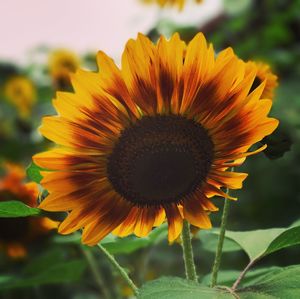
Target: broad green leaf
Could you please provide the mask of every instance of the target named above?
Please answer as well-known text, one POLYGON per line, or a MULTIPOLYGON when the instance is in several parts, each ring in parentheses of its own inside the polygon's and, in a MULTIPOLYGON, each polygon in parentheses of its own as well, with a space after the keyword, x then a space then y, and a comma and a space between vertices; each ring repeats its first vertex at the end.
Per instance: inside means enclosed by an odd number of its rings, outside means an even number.
POLYGON ((296 221, 292 223, 290 227, 295 227, 300 226, 300 219, 296 220, 296 221))
POLYGON ((37 216, 41 216, 43 211, 37 208, 33 208, 26 205, 23 202, 19 201, 2 201, 4 202, 0 202, 0 218, 13 218, 18 217, 37 216))
POLYGON ((153 230, 148 236, 143 238, 139 238, 134 236, 133 235, 125 238, 121 238, 110 235, 105 238, 101 243, 111 254, 128 254, 133 252, 139 249, 144 248, 157 243, 163 239, 167 236, 167 225, 161 225, 161 226, 153 230))
MULTIPOLYGON (((241 271, 232 270, 228 270, 226 271, 219 271, 218 274, 218 285, 224 285, 230 287, 231 287, 234 282, 235 282, 241 271)), ((206 286, 210 286, 211 282, 211 273, 206 275, 202 278, 201 283, 202 284, 206 286)))
POLYGON ((234 296, 224 289, 212 288, 207 287, 194 282, 188 281, 184 279, 176 277, 164 277, 147 283, 142 286, 138 299, 200 299, 231 299, 235 298, 234 296))
MULTIPOLYGON (((238 232, 240 231, 226 231, 226 238, 230 239, 234 241, 241 246, 241 247, 247 254, 251 260, 255 260, 274 252, 287 247, 294 246, 300 243, 300 225, 296 222, 291 226, 287 228, 276 228, 260 230, 238 232)), ((212 232, 218 234, 218 231, 214 231, 212 232)))
MULTIPOLYGON (((263 275, 270 273, 275 273, 275 272, 280 270, 282 268, 278 267, 271 267, 267 268, 262 268, 247 272, 241 283, 241 285, 246 285, 253 282, 258 278, 259 278, 263 275)), ((241 272, 241 271, 232 270, 228 270, 226 271, 219 271, 218 274, 218 284, 221 285, 229 286, 230 288, 239 276, 241 272)), ((205 285, 209 286, 211 282, 211 274, 210 274, 203 276, 201 283, 205 285)))
POLYGON ((86 267, 85 261, 77 259, 79 260, 68 261, 66 262, 61 262, 57 264, 52 265, 42 271, 36 272, 35 275, 18 277, 18 278, 15 277, 0 284, 0 290, 31 287, 39 285, 51 284, 72 282, 74 281, 78 281, 81 277, 86 267))
POLYGON ((286 267, 276 271, 268 273, 267 275, 264 275, 257 279, 253 284, 238 290, 237 292, 241 299, 296 299, 300 298, 300 265, 293 265, 295 266, 286 267))
POLYGON ((251 260, 253 260, 264 255, 264 253, 273 240, 275 240, 280 234, 284 232, 284 229, 276 228, 272 229, 261 230, 249 231, 245 231, 241 232, 237 231, 226 231, 226 237, 233 240, 240 245, 247 254, 251 260))
POLYGON ((265 256, 271 253, 287 247, 293 246, 299 244, 300 244, 300 226, 296 227, 294 227, 290 228, 281 234, 274 240, 273 240, 264 253, 263 256, 265 256))
MULTIPOLYGON (((201 244, 202 248, 210 252, 216 252, 218 241, 219 236, 215 233, 213 233, 213 230, 200 230, 198 234, 196 236, 201 242, 201 244)), ((234 241, 228 238, 224 240, 223 248, 223 252, 230 252, 239 251, 243 249, 234 241)))
POLYGON ((128 254, 133 252, 139 249, 147 247, 149 245, 149 241, 146 236, 146 238, 138 238, 134 236, 128 236, 130 237, 122 238, 117 238, 113 241, 109 242, 105 242, 103 239, 104 242, 100 243, 112 254, 128 254))
POLYGON ((29 179, 39 184, 43 177, 42 176, 40 173, 40 172, 42 169, 33 162, 32 162, 26 170, 26 172, 29 179))

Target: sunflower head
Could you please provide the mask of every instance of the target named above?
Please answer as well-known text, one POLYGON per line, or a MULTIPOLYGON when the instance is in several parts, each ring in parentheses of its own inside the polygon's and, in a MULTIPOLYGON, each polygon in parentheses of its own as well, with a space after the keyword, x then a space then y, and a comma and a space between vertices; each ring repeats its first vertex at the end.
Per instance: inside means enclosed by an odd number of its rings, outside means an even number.
MULTIPOLYGON (((56 223, 47 218, 27 217, 22 218, 0 218, 0 249, 6 252, 11 258, 21 258, 26 256, 27 250, 26 248, 29 242, 33 241, 39 237, 48 233, 52 229, 57 227, 56 223)), ((25 176, 25 170, 21 166, 13 164, 4 164, 4 174, 0 179, 0 201, 18 200, 32 207, 36 207, 36 201, 38 194, 38 186, 34 183, 23 183, 25 176)))
POLYGON ((4 94, 8 101, 14 105, 17 108, 21 118, 27 118, 31 115, 32 108, 36 101, 37 94, 36 93, 36 89, 32 81, 26 77, 18 75, 10 78, 6 82, 4 86, 4 94))
MULTIPOLYGON (((159 5, 160 7, 171 6, 177 6, 179 10, 181 10, 183 9, 186 2, 186 0, 140 0, 143 2, 147 4, 151 4, 155 3, 159 5)), ((194 0, 195 3, 199 3, 203 2, 203 0, 194 0)))
POLYGON ((69 86, 70 82, 70 74, 76 71, 80 64, 80 60, 78 56, 74 53, 68 50, 64 49, 58 49, 49 54, 49 58, 48 65, 50 74, 56 87, 60 89, 64 89, 69 86))
POLYGON ((272 71, 269 65, 265 63, 261 62, 248 61, 247 64, 247 68, 249 72, 254 69, 256 69, 256 76, 252 86, 251 90, 253 90, 258 87, 261 83, 265 81, 265 84, 263 92, 261 97, 266 99, 270 99, 273 100, 275 91, 278 85, 278 78, 272 71))
POLYGON ((189 44, 185 44, 176 33, 169 41, 162 36, 156 45, 140 33, 137 40, 129 40, 124 51, 120 69, 104 52, 99 52, 97 58, 100 72, 79 71, 71 77, 75 93, 58 92, 54 104, 58 115, 44 118, 40 132, 59 146, 51 150, 34 156, 35 163, 44 168, 42 184, 51 194, 41 203, 40 208, 51 211, 69 211, 68 217, 60 224, 59 232, 67 234, 83 228, 83 243, 94 245, 111 232, 119 236, 125 236, 133 233, 139 237, 146 236, 152 229, 166 220, 168 224, 170 242, 174 241, 181 232, 184 218, 197 228, 211 228, 209 213, 217 210, 211 199, 216 195, 235 199, 222 192, 223 188, 240 189, 247 174, 227 171, 230 167, 240 165, 246 157, 263 150, 265 146, 253 152, 248 151, 251 146, 262 139, 276 128, 278 121, 268 116, 273 101, 261 99, 265 83, 250 91, 256 76, 256 70, 248 71, 246 63, 237 58, 232 49, 226 49, 215 56, 212 45, 208 44, 202 34, 197 34, 189 44))

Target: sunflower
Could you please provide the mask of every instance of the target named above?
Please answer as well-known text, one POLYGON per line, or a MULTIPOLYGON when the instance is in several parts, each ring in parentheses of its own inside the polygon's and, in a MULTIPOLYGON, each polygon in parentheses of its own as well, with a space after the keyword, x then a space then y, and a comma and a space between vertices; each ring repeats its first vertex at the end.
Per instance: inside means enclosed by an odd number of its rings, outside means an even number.
MULTIPOLYGON (((39 237, 48 233, 52 229, 57 227, 57 223, 45 218, 26 217, 24 218, 0 218, 0 249, 6 252, 9 257, 16 258, 20 258, 26 256, 28 243, 34 241, 39 237)), ((0 201, 19 200, 32 207, 36 206, 36 201, 38 194, 38 185, 34 183, 28 183, 24 184, 23 181, 25 177, 25 172, 23 168, 17 165, 11 164, 5 164, 5 175, 0 180, 0 201)))
POLYGON ((274 73, 273 74, 269 65, 262 62, 260 62, 248 61, 247 66, 249 72, 253 69, 257 69, 257 73, 251 89, 252 90, 253 90, 258 87, 261 83, 265 81, 265 86, 261 97, 264 98, 269 99, 273 99, 274 97, 274 92, 276 88, 278 85, 278 78, 274 73))
POLYGON ((36 101, 36 88, 31 80, 24 76, 16 75, 18 76, 14 76, 7 81, 4 86, 4 92, 5 96, 8 100, 10 102, 18 109, 21 118, 28 118, 31 114, 32 108, 36 101))
MULTIPOLYGON (((178 6, 180 10, 182 10, 185 4, 186 0, 141 0, 145 3, 150 4, 155 3, 162 7, 169 6, 178 6)), ((203 0, 194 0, 194 2, 199 3, 203 2, 203 0)))
POLYGON ((146 236, 152 228, 168 220, 168 241, 173 242, 182 231, 183 219, 198 227, 207 229, 211 227, 209 213, 217 210, 210 198, 215 195, 233 198, 223 192, 221 188, 240 189, 247 174, 227 171, 229 167, 242 164, 246 157, 263 150, 265 146, 253 152, 247 152, 250 147, 277 128, 278 120, 267 117, 273 101, 260 98, 266 82, 261 83, 253 92, 249 93, 256 75, 256 70, 246 73, 246 64, 237 58, 231 48, 224 50, 216 57, 212 45, 208 45, 203 34, 198 34, 187 46, 176 33, 169 41, 162 36, 156 45, 143 35, 139 34, 137 40, 129 40, 122 57, 122 65, 119 69, 112 60, 102 52, 97 53, 97 61, 100 71, 96 73, 79 70, 71 77, 75 93, 59 92, 53 103, 59 115, 45 117, 40 131, 46 137, 59 145, 51 150, 34 156, 35 163, 48 170, 41 173, 43 177, 42 184, 51 194, 41 203, 40 208, 50 211, 69 211, 68 217, 59 225, 59 233, 68 234, 83 228, 82 240, 85 244, 94 245, 111 232, 119 236, 125 236, 133 233, 140 237, 146 236))
POLYGON ((80 62, 79 57, 74 53, 68 50, 64 49, 58 49, 50 53, 48 63, 49 71, 54 83, 57 88, 63 89, 67 88, 70 84, 70 73, 74 73, 79 66, 80 62))

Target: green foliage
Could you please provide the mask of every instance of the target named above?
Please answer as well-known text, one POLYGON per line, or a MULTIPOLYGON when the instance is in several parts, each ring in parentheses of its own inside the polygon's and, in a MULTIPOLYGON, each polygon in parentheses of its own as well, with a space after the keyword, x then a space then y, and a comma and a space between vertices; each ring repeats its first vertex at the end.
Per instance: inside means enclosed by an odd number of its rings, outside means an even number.
POLYGON ((30 260, 19 275, 4 276, 0 276, 0 290, 3 290, 19 288, 26 288, 41 285, 63 283, 73 282, 79 280, 86 268, 86 262, 83 260, 78 258, 70 260, 66 260, 65 251, 62 249, 54 248, 39 256, 30 260))
POLYGON ((52 264, 46 268, 41 271, 32 273, 32 275, 23 277, 12 277, 9 279, 5 279, 4 283, 0 283, 0 290, 11 289, 18 288, 31 287, 38 285, 53 284, 60 283, 64 283, 76 281, 80 279, 84 270, 85 270, 86 266, 85 261, 77 259, 71 261, 61 262, 56 264, 52 264))
MULTIPOLYGON (((141 289, 139 299, 154 299, 158 298, 163 299, 191 299, 195 298, 208 299, 238 298, 243 299, 280 299, 284 298, 295 299, 300 298, 300 265, 293 266, 282 268, 276 267, 260 269, 258 270, 249 272, 244 281, 244 286, 240 288, 234 294, 229 288, 223 287, 209 288, 209 287, 192 282, 176 277, 165 277, 145 284, 141 289)), ((225 271, 220 273, 220 284, 231 286, 236 279, 238 272, 236 271, 225 271)), ((204 277, 202 284, 203 283, 207 285, 210 277, 204 277)))
POLYGON ((34 216, 47 217, 55 221, 62 221, 64 218, 66 213, 62 212, 52 212, 44 211, 38 208, 34 208, 27 205, 20 201, 10 200, 6 201, 0 202, 0 218, 10 218, 25 217, 34 216))
POLYGON ((233 15, 239 14, 245 11, 250 7, 252 0, 224 0, 224 8, 226 13, 233 15))
POLYGON ((294 266, 286 267, 275 271, 271 271, 265 275, 263 275, 256 280, 253 284, 246 287, 237 291, 241 299, 281 299, 285 298, 290 299, 296 299, 300 298, 300 265, 296 265, 294 266))
MULTIPOLYGON (((256 260, 268 255, 281 249, 300 244, 300 222, 297 221, 287 228, 277 228, 249 231, 226 231, 224 246, 223 252, 231 252, 243 249, 247 254, 250 260, 256 260)), ((206 231, 200 231, 197 236, 201 241, 204 249, 211 252, 215 252, 218 240, 219 229, 213 229, 206 231)))
MULTIPOLYGON (((141 238, 136 237, 132 235, 124 238, 117 237, 111 234, 106 237, 101 241, 101 245, 106 249, 112 254, 130 254, 142 248, 148 247, 157 243, 166 238, 167 234, 167 225, 165 224, 157 228, 152 231, 147 237, 141 238)), ((80 244, 81 235, 79 233, 75 233, 67 236, 61 236, 59 235, 54 237, 54 242, 61 244, 71 243, 80 244)))
MULTIPOLYGON (((279 267, 266 267, 268 268, 263 268, 257 269, 247 272, 240 285, 244 286, 245 285, 254 284, 256 280, 266 274, 271 273, 275 273, 275 271, 282 269, 279 267)), ((230 287, 232 286, 239 276, 240 275, 240 271, 234 270, 226 270, 222 271, 218 271, 218 284, 220 285, 224 285, 230 287)), ((201 283, 205 285, 210 286, 211 280, 211 274, 207 274, 202 278, 201 283)))
POLYGON ((40 173, 40 172, 42 169, 33 162, 32 162, 27 169, 26 172, 29 179, 39 184, 43 177, 42 176, 40 173))
POLYGON ((33 208, 26 205, 23 202, 19 201, 15 201, 11 200, 13 201, 8 201, 0 202, 0 218, 13 218, 18 217, 37 216, 41 216, 42 212, 41 210, 37 208, 33 208))
POLYGON ((189 281, 176 277, 164 277, 145 284, 141 289, 138 299, 158 299, 156 298, 165 299, 218 299, 228 299, 235 297, 227 291, 223 289, 211 288, 189 281))
POLYGON ((277 228, 261 230, 239 232, 235 231, 226 231, 226 237, 234 241, 242 247, 242 248, 247 254, 251 260, 256 260, 268 255, 273 252, 277 251, 284 248, 300 244, 300 226, 292 226, 294 227, 282 228, 277 228))
POLYGON ((147 237, 142 238, 138 238, 134 236, 130 236, 125 238, 121 238, 115 237, 111 235, 107 238, 106 238, 100 243, 112 254, 129 254, 139 249, 151 246, 166 238, 167 232, 167 225, 163 225, 153 230, 147 237))
MULTIPOLYGON (((201 241, 201 245, 204 250, 215 253, 217 247, 218 239, 218 230, 214 229, 210 230, 202 230, 195 236, 201 241)), ((230 252, 239 251, 243 249, 235 242, 228 238, 224 240, 223 248, 223 252, 230 252)))

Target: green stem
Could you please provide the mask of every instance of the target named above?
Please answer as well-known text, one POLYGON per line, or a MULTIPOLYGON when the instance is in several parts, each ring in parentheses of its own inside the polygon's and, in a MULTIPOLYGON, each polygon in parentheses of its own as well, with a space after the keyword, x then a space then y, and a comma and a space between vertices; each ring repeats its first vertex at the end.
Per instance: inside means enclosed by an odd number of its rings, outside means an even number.
POLYGON ((102 252, 107 258, 109 261, 114 267, 118 272, 120 275, 127 283, 132 289, 134 291, 135 295, 138 295, 138 289, 137 287, 128 275, 126 271, 122 268, 116 260, 113 255, 111 255, 99 242, 98 246, 102 252))
MULTIPOLYGON (((217 248, 216 254, 213 266, 212 272, 212 276, 211 287, 215 286, 217 282, 218 273, 221 261, 222 252, 225 234, 227 221, 229 212, 229 199, 225 198, 221 223, 220 230, 219 238, 217 248)), ((226 192, 228 195, 229 190, 227 188, 226 192)))
POLYGON ((81 250, 93 275, 95 281, 101 293, 103 293, 104 298, 108 298, 107 299, 111 298, 110 294, 107 288, 106 287, 101 274, 98 267, 97 268, 97 263, 95 258, 90 248, 87 248, 81 247, 81 250))
POLYGON ((194 260, 193 255, 193 251, 191 241, 190 227, 189 223, 185 220, 183 222, 183 227, 181 237, 182 241, 183 253, 184 261, 185 265, 186 277, 189 280, 196 281, 197 283, 197 277, 194 260))

